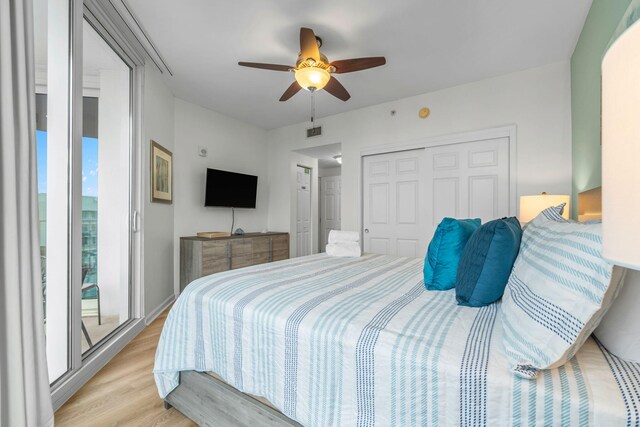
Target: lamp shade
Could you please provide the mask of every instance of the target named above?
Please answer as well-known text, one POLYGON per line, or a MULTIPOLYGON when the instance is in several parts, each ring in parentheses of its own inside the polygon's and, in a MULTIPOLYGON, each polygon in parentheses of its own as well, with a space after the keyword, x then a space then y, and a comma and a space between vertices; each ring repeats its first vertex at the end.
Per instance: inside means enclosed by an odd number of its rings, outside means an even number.
POLYGON ((640 27, 640 20, 632 25, 611 45, 602 62, 602 206, 603 228, 603 256, 614 263, 631 268, 640 269, 640 226, 634 216, 640 212, 640 27))
POLYGON ((557 206, 565 202, 566 204, 563 214, 564 219, 569 219, 569 211, 570 195, 549 195, 544 193, 540 195, 529 195, 520 197, 520 213, 519 218, 521 223, 527 223, 536 217, 539 213, 548 208, 553 206, 557 206))
POLYGON ((322 68, 309 66, 300 68, 295 71, 295 78, 299 85, 306 90, 321 90, 327 84, 330 79, 330 75, 328 71, 322 68))

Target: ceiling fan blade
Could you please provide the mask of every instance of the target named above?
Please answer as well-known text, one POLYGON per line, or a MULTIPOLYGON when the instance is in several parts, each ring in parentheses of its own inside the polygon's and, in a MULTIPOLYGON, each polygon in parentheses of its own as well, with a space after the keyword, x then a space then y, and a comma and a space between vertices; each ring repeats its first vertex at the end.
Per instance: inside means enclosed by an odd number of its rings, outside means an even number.
POLYGON ((289 71, 295 67, 285 65, 273 64, 260 63, 248 62, 238 62, 238 65, 246 67, 256 68, 263 69, 278 71, 289 71))
POLYGON ((298 81, 294 81, 283 94, 279 100, 280 101, 286 101, 296 94, 296 93, 302 89, 302 87, 296 82, 298 81))
POLYGON ((353 72, 363 70, 380 66, 386 64, 386 59, 383 57, 368 57, 364 58, 349 59, 334 61, 330 65, 334 66, 336 70, 333 72, 337 74, 353 72))
POLYGON ((341 83, 335 78, 331 76, 330 80, 324 88, 327 92, 343 101, 347 101, 351 96, 341 83))
POLYGON ((300 30, 300 54, 303 59, 312 58, 316 61, 320 61, 320 54, 316 37, 312 29, 303 27, 300 30))

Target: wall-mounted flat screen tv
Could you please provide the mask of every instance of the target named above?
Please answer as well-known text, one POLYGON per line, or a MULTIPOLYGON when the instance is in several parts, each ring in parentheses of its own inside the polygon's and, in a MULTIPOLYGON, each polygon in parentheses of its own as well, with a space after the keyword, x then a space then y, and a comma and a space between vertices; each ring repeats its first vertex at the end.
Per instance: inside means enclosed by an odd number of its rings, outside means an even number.
POLYGON ((209 207, 256 208, 256 203, 257 185, 258 177, 257 176, 207 168, 205 206, 209 207))

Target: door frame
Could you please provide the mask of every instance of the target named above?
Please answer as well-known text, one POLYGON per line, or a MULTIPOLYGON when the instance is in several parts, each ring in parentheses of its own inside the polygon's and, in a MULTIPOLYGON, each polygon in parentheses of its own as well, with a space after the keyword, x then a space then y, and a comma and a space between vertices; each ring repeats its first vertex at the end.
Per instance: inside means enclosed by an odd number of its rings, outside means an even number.
MULTIPOLYGON (((368 156, 428 148, 500 138, 508 138, 509 154, 509 215, 514 217, 517 213, 517 127, 516 124, 479 130, 418 139, 402 142, 385 144, 360 150, 360 160, 358 164, 359 170, 357 176, 359 181, 357 185, 357 200, 359 200, 358 213, 358 229, 363 237, 364 235, 364 158, 368 156)), ((364 246, 364 237, 360 242, 362 249, 364 246)))

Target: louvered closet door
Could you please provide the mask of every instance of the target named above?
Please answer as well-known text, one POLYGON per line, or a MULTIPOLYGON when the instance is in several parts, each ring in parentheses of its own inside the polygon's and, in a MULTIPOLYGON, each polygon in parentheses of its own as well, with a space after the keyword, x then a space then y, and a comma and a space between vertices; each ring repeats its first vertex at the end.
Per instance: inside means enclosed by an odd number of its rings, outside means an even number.
POLYGON ((433 147, 426 150, 427 174, 426 196, 429 206, 426 217, 426 233, 430 240, 438 224, 444 217, 463 218, 480 218, 482 223, 509 215, 509 138, 500 138, 433 147))
POLYGON ((413 257, 420 257, 424 255, 428 241, 424 231, 426 223, 424 220, 426 209, 424 194, 425 174, 425 149, 419 149, 364 157, 363 180, 363 229, 364 251, 377 253, 413 257))

